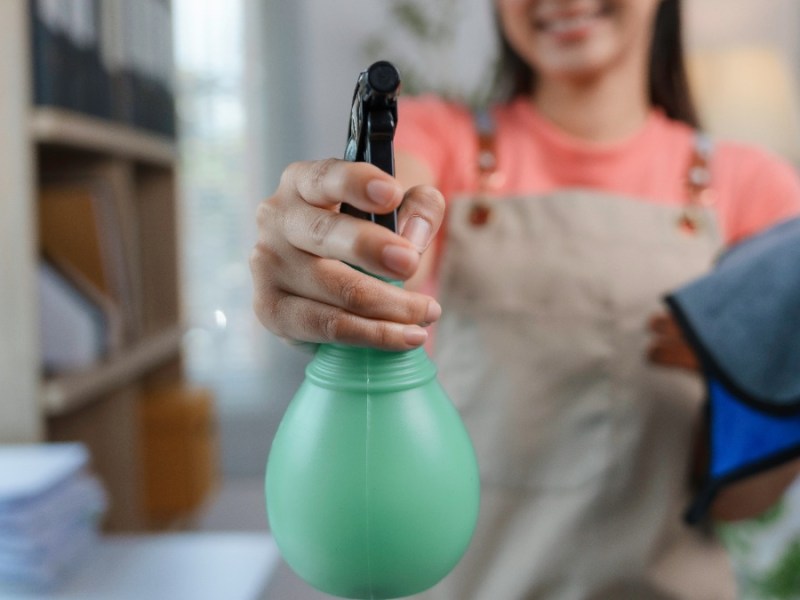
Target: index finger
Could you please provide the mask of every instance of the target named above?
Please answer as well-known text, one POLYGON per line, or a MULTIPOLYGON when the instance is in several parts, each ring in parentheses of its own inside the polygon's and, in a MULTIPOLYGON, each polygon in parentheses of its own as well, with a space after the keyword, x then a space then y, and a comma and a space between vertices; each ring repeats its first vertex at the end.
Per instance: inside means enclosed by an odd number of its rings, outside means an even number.
POLYGON ((400 184, 390 175, 370 164, 361 162, 353 162, 336 159, 293 163, 285 171, 280 185, 292 187, 305 202, 321 208, 332 209, 344 202, 366 212, 382 214, 388 213, 399 205, 403 197, 403 190, 400 184))

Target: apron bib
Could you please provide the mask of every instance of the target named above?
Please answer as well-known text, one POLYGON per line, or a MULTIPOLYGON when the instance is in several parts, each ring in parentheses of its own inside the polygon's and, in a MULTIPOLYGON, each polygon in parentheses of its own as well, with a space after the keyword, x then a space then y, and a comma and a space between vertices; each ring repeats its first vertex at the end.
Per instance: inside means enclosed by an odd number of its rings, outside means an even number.
POLYGON ((710 270, 721 245, 711 211, 695 207, 687 222, 687 208, 574 189, 545 196, 455 200, 448 205, 447 238, 440 271, 439 294, 444 313, 437 326, 435 359, 441 382, 460 411, 474 443, 481 472, 481 511, 475 537, 463 560, 448 577, 421 598, 456 600, 685 600, 725 600, 736 596, 726 552, 713 538, 682 523, 682 511, 690 499, 689 476, 694 432, 699 423, 703 390, 699 375, 650 364, 646 358, 648 317, 664 309, 663 294, 710 270))

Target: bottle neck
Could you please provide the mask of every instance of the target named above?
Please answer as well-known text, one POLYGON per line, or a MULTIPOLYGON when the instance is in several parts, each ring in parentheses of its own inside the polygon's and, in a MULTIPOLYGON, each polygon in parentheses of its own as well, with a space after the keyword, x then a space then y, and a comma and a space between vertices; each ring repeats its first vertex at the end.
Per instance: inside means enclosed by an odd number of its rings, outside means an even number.
POLYGON ((341 391, 378 392, 396 391, 421 386, 436 377, 437 370, 423 348, 400 352, 395 352, 335 344, 324 344, 319 346, 315 357, 306 369, 306 378, 322 387, 341 391))

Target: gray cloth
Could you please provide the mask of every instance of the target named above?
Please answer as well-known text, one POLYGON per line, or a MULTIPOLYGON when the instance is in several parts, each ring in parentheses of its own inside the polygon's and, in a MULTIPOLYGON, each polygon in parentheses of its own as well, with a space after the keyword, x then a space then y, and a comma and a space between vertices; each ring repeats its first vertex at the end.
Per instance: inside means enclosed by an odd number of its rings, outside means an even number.
POLYGON ((778 413, 800 412, 800 217, 782 222, 766 231, 736 245, 725 254, 711 273, 679 289, 668 297, 667 301, 711 377, 715 376, 742 400, 760 409, 778 413))

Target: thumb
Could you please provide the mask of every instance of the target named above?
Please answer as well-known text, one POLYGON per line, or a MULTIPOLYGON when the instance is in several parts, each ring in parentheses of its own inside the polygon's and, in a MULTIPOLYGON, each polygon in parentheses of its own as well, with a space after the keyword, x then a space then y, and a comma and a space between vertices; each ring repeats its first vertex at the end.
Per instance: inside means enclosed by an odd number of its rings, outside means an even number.
POLYGON ((445 202, 441 193, 431 185, 420 185, 409 189, 406 193, 398 212, 398 230, 400 234, 414 245, 421 254, 426 249, 435 236, 443 220, 445 209, 445 202))

